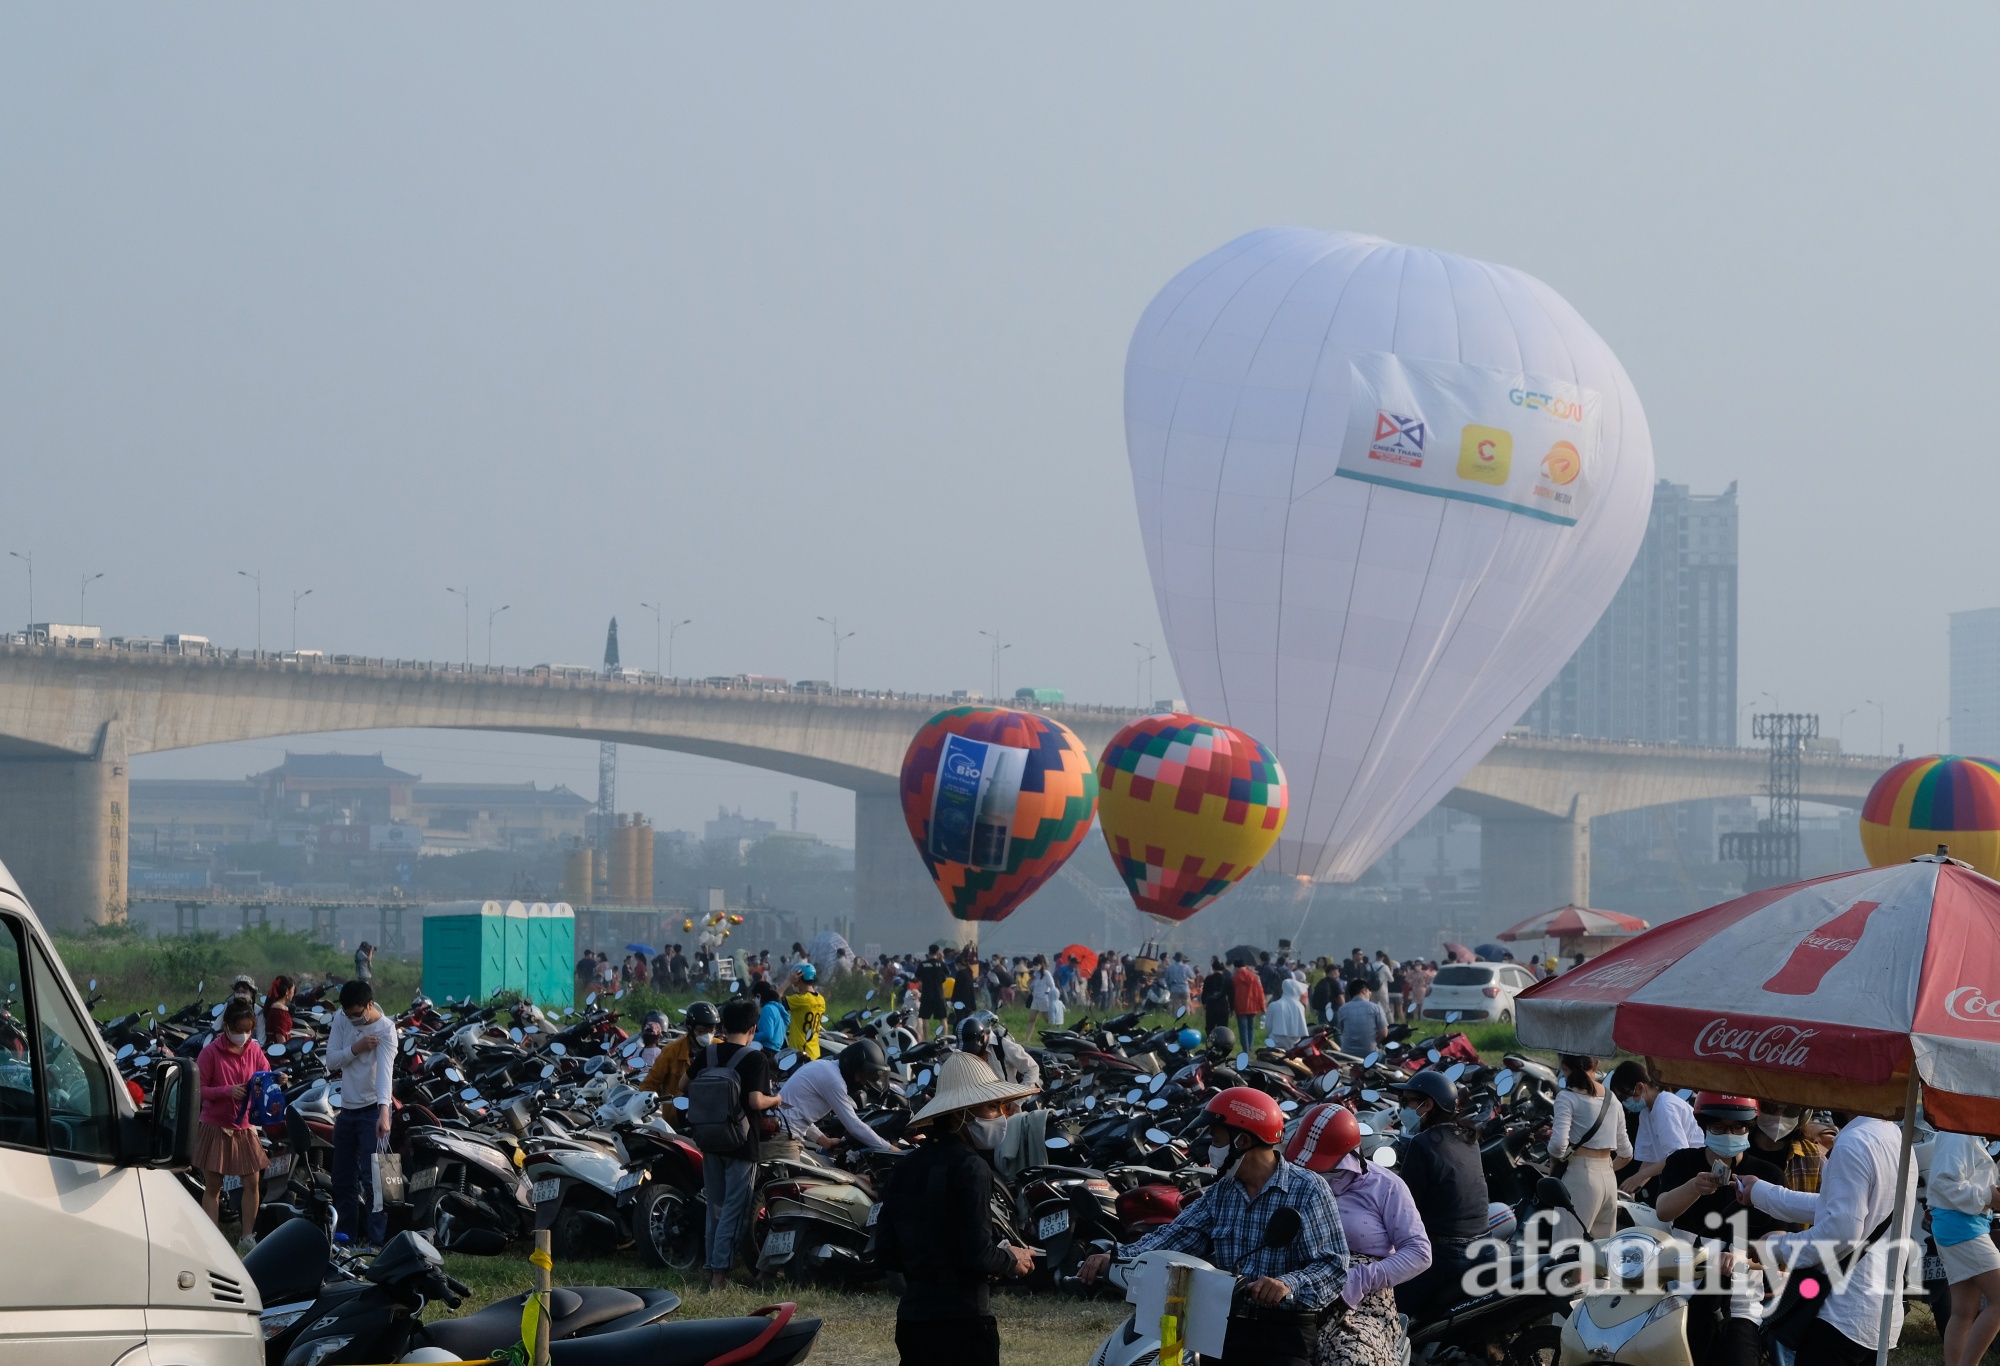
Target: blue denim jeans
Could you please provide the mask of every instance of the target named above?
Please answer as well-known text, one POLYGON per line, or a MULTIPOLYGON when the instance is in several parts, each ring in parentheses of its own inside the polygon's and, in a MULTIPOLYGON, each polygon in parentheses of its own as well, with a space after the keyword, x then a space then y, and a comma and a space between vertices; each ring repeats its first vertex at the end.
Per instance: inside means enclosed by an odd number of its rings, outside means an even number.
POLYGON ((371 1212, 373 1201, 373 1158, 380 1146, 376 1134, 379 1106, 344 1109, 337 1115, 334 1128, 331 1178, 339 1230, 356 1243, 364 1241, 379 1248, 387 1239, 387 1213, 371 1212))
POLYGON ((706 1268, 712 1272, 726 1273, 734 1267, 736 1243, 749 1208, 753 1191, 757 1164, 754 1159, 738 1159, 705 1154, 703 1161, 704 1196, 706 1205, 706 1268))

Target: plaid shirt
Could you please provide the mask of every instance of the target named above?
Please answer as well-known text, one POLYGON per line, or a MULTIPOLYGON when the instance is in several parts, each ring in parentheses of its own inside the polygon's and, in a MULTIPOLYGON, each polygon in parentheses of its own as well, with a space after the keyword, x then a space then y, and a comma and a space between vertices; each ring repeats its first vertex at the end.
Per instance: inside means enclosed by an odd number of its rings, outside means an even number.
POLYGON ((1275 1172, 1253 1199, 1233 1176, 1220 1180, 1169 1225, 1118 1249, 1124 1259, 1157 1249, 1193 1252, 1244 1278, 1274 1277, 1291 1289, 1291 1306, 1316 1312, 1332 1304, 1346 1281, 1349 1254, 1336 1202, 1325 1182, 1280 1157, 1275 1172), (1301 1219, 1301 1232, 1289 1245, 1279 1248, 1264 1247, 1265 1228, 1274 1212, 1281 1207, 1295 1208, 1301 1219))

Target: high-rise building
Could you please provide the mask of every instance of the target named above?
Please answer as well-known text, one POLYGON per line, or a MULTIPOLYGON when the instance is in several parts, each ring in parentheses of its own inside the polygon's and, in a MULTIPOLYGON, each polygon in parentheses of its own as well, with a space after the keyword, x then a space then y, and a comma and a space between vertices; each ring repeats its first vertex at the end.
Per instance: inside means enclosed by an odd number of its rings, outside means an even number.
POLYGON ((1520 722, 1536 733, 1714 746, 1736 745, 1738 517, 1735 482, 1719 495, 1693 495, 1687 487, 1662 480, 1656 485, 1647 533, 1638 555, 1614 599, 1583 644, 1520 722))
POLYGON ((1950 613, 1950 734, 1952 749, 1963 756, 2000 757, 2000 607, 1950 613))

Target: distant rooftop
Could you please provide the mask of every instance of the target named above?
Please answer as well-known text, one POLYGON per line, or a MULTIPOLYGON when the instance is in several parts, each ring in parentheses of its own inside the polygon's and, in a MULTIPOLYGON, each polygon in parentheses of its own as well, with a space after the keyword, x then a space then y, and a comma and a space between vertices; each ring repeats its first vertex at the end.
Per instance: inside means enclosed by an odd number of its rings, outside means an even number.
POLYGON ((331 753, 300 754, 288 751, 281 766, 253 776, 260 778, 341 780, 418 783, 420 776, 392 768, 384 764, 381 752, 370 755, 331 753))
POLYGON ((526 805, 587 809, 596 804, 561 785, 541 790, 532 782, 515 784, 467 783, 438 783, 420 783, 413 790, 412 801, 416 805, 517 806, 526 805))

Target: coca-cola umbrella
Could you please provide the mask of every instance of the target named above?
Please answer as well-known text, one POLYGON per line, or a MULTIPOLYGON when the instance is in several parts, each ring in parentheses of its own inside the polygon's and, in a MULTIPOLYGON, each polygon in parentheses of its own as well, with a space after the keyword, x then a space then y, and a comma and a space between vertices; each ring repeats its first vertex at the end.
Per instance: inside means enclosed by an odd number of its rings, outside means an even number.
MULTIPOLYGON (((1525 1045, 1601 1057, 1623 1050, 1648 1056, 1672 1083, 1903 1120, 1901 1185, 1905 1182, 1920 1090, 1928 1119, 1939 1128, 1982 1134, 2000 1132, 2000 884, 1941 855, 1759 891, 1657 927, 1612 948, 1587 966, 1540 982, 1516 998, 1517 1035, 1525 1045)), ((1900 1203, 1893 1238, 1904 1236, 1900 1203)), ((1881 1339, 1886 1354, 1888 1310, 1881 1339)))
POLYGON ((1611 937, 1636 933, 1649 928, 1649 922, 1634 916, 1570 904, 1532 917, 1498 933, 1495 938, 1507 942, 1550 938, 1611 937))

